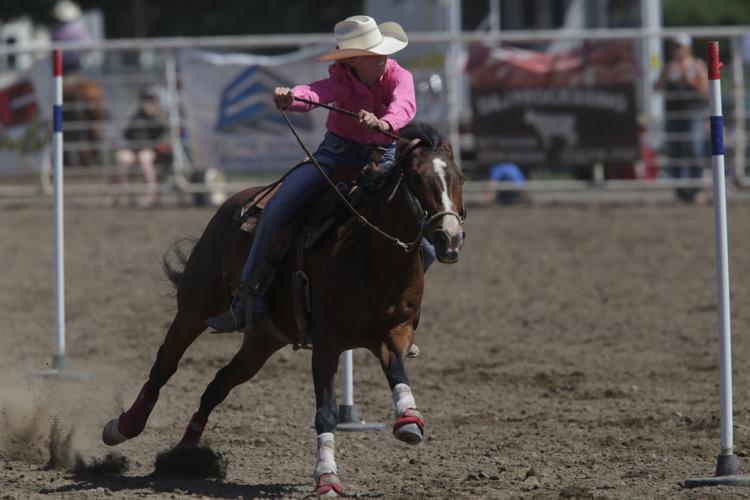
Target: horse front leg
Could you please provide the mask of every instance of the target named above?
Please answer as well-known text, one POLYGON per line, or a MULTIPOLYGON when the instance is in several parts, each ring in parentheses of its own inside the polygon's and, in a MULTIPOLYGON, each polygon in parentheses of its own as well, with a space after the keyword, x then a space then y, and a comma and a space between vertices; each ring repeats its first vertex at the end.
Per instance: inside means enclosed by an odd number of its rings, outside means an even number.
POLYGON ((335 392, 335 375, 338 368, 338 354, 317 344, 313 350, 312 361, 312 367, 316 401, 316 407, 315 426, 317 434, 317 457, 314 471, 315 487, 315 494, 319 496, 337 496, 343 494, 343 489, 337 473, 337 468, 334 457, 335 453, 334 432, 336 428, 338 418, 335 392))
POLYGON ((391 331, 386 341, 381 343, 380 352, 381 365, 391 388, 395 411, 395 419, 393 429, 394 435, 400 440, 413 445, 421 443, 424 436, 424 420, 419 412, 409 384, 409 380, 404 367, 404 359, 407 355, 413 342, 414 332, 411 327, 404 326, 391 331))

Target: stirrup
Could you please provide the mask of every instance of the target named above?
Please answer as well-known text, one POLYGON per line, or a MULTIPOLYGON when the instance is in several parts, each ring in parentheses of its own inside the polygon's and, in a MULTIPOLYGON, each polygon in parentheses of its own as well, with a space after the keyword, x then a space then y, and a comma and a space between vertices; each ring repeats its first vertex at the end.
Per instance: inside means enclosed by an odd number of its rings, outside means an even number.
POLYGON ((298 338, 296 342, 293 343, 293 350, 297 351, 301 349, 306 350, 312 350, 313 348, 312 339, 308 329, 304 334, 301 340, 298 338))

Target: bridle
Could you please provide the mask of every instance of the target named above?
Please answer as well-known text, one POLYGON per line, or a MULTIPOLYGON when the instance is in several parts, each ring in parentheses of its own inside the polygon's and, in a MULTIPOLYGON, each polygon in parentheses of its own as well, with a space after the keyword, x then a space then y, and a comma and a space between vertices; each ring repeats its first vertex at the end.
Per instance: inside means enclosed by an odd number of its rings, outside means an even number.
MULTIPOLYGON (((405 183, 407 200, 415 216, 419 216, 418 227, 418 234, 412 241, 404 242, 376 226, 357 210, 341 192, 303 142, 287 115, 286 111, 277 107, 284 118, 295 138, 307 156, 313 163, 326 182, 356 219, 362 224, 380 235, 408 253, 414 250, 420 243, 423 237, 428 238, 437 231, 435 222, 445 216, 454 216, 462 226, 465 218, 465 208, 461 208, 461 214, 449 210, 439 212, 430 216, 420 203, 408 181, 405 183)), ((419 139, 410 140, 376 127, 375 130, 407 145, 405 150, 398 157, 390 175, 397 175, 398 179, 389 200, 393 197, 398 189, 405 174, 405 168, 406 160, 414 150, 420 147, 429 147, 419 139)), ((329 105, 312 101, 294 96, 294 99, 315 106, 356 117, 360 116, 356 113, 329 105)), ((431 148, 435 150, 436 145, 431 148)))
MULTIPOLYGON (((407 181, 405 185, 409 202, 415 212, 421 216, 420 223, 422 236, 430 239, 433 234, 438 231, 437 222, 446 216, 455 217, 461 227, 462 227, 466 217, 466 207, 462 205, 459 213, 452 210, 444 210, 431 215, 423 208, 417 197, 414 193, 411 183, 407 181)), ((399 178, 393 191, 391 198, 394 196, 405 173, 405 167, 403 163, 410 153, 420 147, 428 147, 430 146, 416 139, 409 144, 406 151, 401 156, 399 162, 392 168, 401 170, 397 174, 399 178)), ((432 151, 436 151, 437 143, 431 147, 432 151)))

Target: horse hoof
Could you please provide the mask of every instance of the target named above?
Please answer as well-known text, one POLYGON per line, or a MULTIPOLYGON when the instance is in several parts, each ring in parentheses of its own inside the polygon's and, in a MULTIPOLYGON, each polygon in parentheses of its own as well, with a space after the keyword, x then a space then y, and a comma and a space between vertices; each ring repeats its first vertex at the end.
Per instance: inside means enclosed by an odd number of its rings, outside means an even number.
POLYGON ((200 440, 193 441, 185 440, 181 440, 175 447, 175 449, 196 449, 200 447, 200 440))
POLYGON ((420 352, 420 348, 416 344, 412 344, 409 349, 407 355, 408 358, 415 358, 419 356, 420 352))
POLYGON ((343 488, 339 479, 335 472, 321 474, 317 481, 315 489, 315 494, 319 497, 337 497, 343 494, 343 488))
POLYGON ((395 420, 393 431, 395 436, 400 440, 408 444, 415 445, 423 441, 425 421, 421 414, 415 408, 409 408, 404 411, 402 415, 395 420))
POLYGON ((113 446, 123 442, 127 440, 128 438, 119 432, 118 428, 119 418, 116 418, 107 423, 104 428, 102 434, 102 440, 106 445, 113 446))
POLYGON ((416 423, 411 423, 403 425, 396 430, 395 435, 398 439, 408 444, 412 445, 416 445, 422 442, 423 438, 422 432, 416 423))

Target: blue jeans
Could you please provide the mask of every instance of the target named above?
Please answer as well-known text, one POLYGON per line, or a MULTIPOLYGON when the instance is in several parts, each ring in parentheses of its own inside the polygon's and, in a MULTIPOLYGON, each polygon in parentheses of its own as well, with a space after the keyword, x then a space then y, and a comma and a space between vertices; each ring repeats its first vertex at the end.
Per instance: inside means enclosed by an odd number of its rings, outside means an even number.
MULTIPOLYGON (((702 177, 703 169, 702 164, 705 160, 705 150, 706 136, 704 119, 701 114, 697 113, 692 116, 667 120, 666 127, 667 134, 682 134, 682 137, 672 139, 668 142, 667 147, 670 160, 679 162, 679 166, 672 169, 673 177, 680 179, 693 179, 702 177)), ((682 200, 691 201, 700 189, 695 188, 677 188, 676 193, 682 200)))
MULTIPOLYGON (((278 231, 295 215, 321 198, 330 187, 312 162, 307 162, 297 167, 286 177, 278 190, 268 202, 263 210, 256 229, 250 253, 243 268, 240 278, 243 282, 249 281, 256 262, 265 257, 278 231)), ((328 132, 317 150, 313 155, 329 176, 337 165, 363 165, 369 162, 372 154, 377 146, 362 145, 328 132)), ((388 170, 394 165, 396 148, 395 143, 387 146, 379 165, 388 170)), ((434 248, 423 238, 422 245, 423 259, 425 270, 435 259, 434 248)), ((266 308, 266 296, 259 296, 255 301, 255 310, 262 313, 266 308)))

